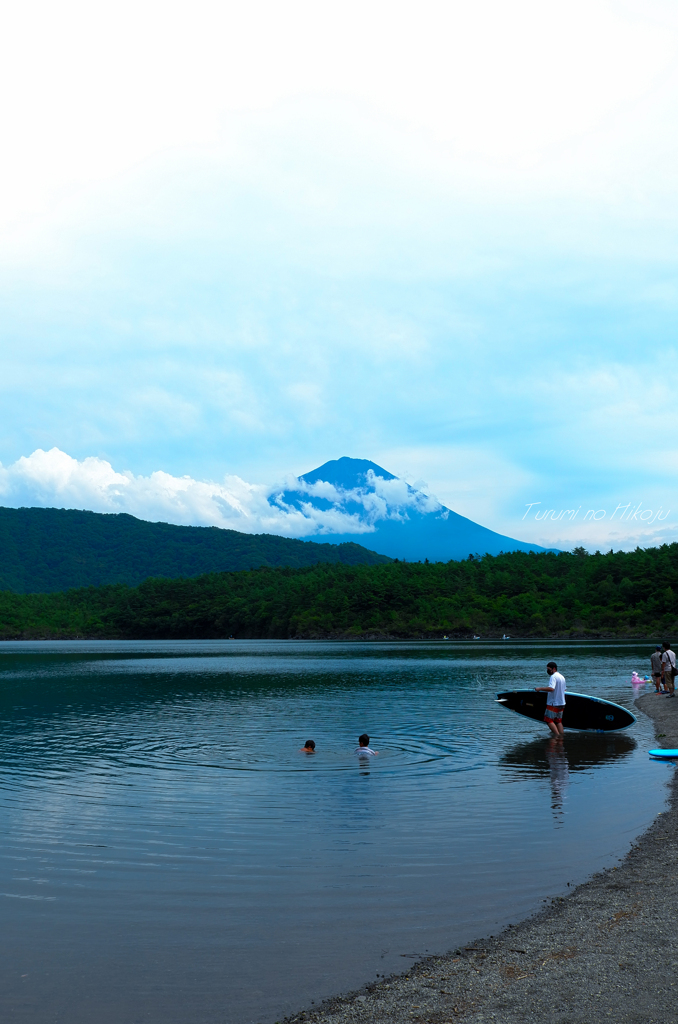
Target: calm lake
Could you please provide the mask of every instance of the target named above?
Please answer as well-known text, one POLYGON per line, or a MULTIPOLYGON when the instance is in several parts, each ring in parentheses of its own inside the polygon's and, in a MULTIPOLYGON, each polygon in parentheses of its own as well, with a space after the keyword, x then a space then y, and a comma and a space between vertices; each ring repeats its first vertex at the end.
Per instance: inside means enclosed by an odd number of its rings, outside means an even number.
POLYGON ((241 641, 83 642, 4 643, 0 649, 0 798, 2 809, 0 856, 0 1010, 3 1021, 25 1024, 267 1024, 306 1005, 383 975, 404 970, 418 956, 447 950, 524 917, 546 900, 625 854, 631 842, 665 805, 668 767, 646 756, 654 738, 650 722, 638 712, 637 725, 613 736, 567 733, 563 753, 550 747, 545 728, 511 713, 493 701, 498 690, 545 684, 545 662, 555 657, 572 690, 602 696, 633 708, 632 670, 648 671, 651 646, 493 643, 347 644, 241 641), (363 730, 380 753, 366 769, 352 753, 363 730), (318 744, 315 756, 298 751, 308 737, 318 744))

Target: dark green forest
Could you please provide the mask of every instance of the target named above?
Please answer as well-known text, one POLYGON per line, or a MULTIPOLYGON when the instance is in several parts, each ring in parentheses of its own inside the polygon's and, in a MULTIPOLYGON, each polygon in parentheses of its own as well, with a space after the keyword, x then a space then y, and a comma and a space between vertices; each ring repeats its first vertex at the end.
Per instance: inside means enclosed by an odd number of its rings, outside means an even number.
POLYGON ((155 638, 323 638, 328 637, 463 638, 471 635, 529 637, 641 637, 674 638, 678 636, 678 543, 653 549, 590 554, 579 548, 573 552, 513 553, 433 564, 397 562, 373 565, 321 564, 299 568, 283 567, 207 574, 193 578, 172 579, 150 578, 135 588, 122 584, 76 589, 50 594, 21 594, 0 591, 0 636, 4 638, 69 637, 146 639, 155 638))
POLYGON ((74 587, 120 583, 135 586, 150 577, 176 578, 204 573, 286 565, 300 567, 325 562, 380 564, 390 562, 389 558, 353 543, 323 544, 265 534, 251 535, 215 527, 178 526, 144 521, 127 514, 105 514, 79 510, 0 507, 0 588, 22 593, 59 591, 74 587))

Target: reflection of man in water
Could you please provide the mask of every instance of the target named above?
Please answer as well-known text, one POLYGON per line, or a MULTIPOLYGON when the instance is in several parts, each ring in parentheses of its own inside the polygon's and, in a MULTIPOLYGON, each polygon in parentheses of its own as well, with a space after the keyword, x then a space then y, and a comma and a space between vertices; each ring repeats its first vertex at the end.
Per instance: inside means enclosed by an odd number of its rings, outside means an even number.
POLYGON ((547 692, 547 701, 544 720, 555 737, 561 739, 564 735, 564 730, 562 722, 565 700, 566 681, 563 675, 557 671, 557 664, 552 661, 547 664, 547 672, 550 678, 548 687, 535 687, 536 692, 547 692))
POLYGON ((556 819, 559 820, 562 815, 564 797, 569 781, 569 764, 565 752, 564 746, 552 739, 547 742, 546 754, 549 763, 552 798, 552 806, 556 819))

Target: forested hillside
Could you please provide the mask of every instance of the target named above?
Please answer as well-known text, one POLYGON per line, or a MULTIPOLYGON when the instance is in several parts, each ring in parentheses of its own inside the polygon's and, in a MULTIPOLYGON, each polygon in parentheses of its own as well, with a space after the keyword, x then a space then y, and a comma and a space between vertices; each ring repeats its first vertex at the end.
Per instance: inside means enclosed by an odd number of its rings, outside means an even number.
POLYGON ((345 636, 441 637, 494 636, 618 636, 678 637, 678 543, 655 549, 590 555, 581 548, 572 553, 514 553, 446 563, 393 563, 378 565, 321 564, 304 568, 269 568, 233 573, 214 573, 190 579, 149 579, 136 588, 121 585, 73 590, 64 593, 23 595, 0 592, 1 637, 219 638, 275 638, 345 636))
POLYGON ((321 544, 265 534, 253 535, 212 527, 179 526, 144 521, 127 514, 104 514, 78 510, 0 507, 0 588, 22 593, 58 591, 74 587, 119 583, 135 585, 152 576, 174 578, 216 571, 231 571, 267 566, 307 566, 322 562, 381 564, 391 560, 354 543, 321 544))

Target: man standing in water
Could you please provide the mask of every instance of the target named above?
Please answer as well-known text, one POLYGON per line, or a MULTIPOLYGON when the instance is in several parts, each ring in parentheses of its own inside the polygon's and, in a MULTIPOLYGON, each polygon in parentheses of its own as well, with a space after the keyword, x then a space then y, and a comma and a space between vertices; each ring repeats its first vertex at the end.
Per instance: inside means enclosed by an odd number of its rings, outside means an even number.
POLYGON ((544 720, 555 737, 560 738, 564 737, 564 731, 562 720, 565 703, 566 682, 564 676, 558 672, 556 663, 552 661, 547 664, 547 672, 550 678, 548 686, 534 688, 538 692, 547 692, 547 703, 545 711, 544 720))

